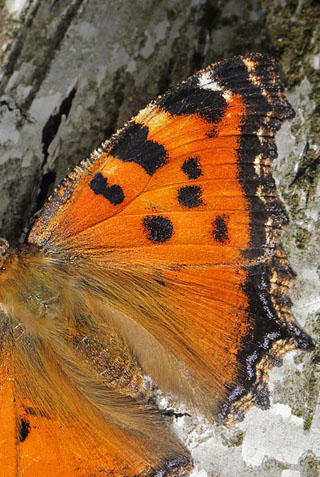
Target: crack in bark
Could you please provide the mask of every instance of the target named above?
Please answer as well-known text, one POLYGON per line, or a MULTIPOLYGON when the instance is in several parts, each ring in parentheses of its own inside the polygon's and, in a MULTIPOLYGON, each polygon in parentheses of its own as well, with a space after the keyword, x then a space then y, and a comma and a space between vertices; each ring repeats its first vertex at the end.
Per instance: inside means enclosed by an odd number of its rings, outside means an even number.
MULTIPOLYGON (((47 162, 49 154, 48 150, 50 145, 56 136, 63 116, 67 118, 71 109, 73 101, 75 97, 77 89, 77 85, 75 85, 70 92, 61 103, 59 110, 56 114, 51 114, 43 128, 42 135, 42 142, 43 160, 41 166, 41 170, 43 171, 47 162)), ((43 173, 36 200, 36 210, 41 209, 48 195, 50 188, 54 182, 56 177, 56 172, 52 170, 48 170, 47 172, 43 173)))

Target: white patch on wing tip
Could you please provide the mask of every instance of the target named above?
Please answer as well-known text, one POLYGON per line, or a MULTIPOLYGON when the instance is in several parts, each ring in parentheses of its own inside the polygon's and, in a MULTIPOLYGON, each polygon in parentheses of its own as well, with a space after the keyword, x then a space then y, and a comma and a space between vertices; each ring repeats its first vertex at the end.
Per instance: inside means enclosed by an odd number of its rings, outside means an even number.
POLYGON ((222 87, 215 81, 214 82, 210 74, 210 71, 205 71, 199 76, 198 83, 199 87, 203 89, 207 89, 213 91, 222 91, 222 87))
POLYGON ((230 103, 232 100, 232 92, 227 90, 225 91, 224 91, 222 95, 227 102, 230 103))

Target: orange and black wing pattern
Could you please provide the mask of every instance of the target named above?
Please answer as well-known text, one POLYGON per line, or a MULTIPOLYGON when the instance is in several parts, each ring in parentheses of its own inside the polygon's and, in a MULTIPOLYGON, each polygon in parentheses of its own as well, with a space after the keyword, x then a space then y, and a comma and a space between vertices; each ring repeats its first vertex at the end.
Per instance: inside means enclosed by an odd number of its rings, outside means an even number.
MULTIPOLYGON (((72 390, 85 400, 87 413, 95 415, 95 429, 84 419, 93 436, 103 435, 106 448, 110 439, 109 426, 118 427, 116 443, 105 455, 125 455, 126 446, 132 446, 131 469, 121 470, 120 475, 149 475, 152 470, 188 467, 188 452, 169 438, 155 445, 157 435, 171 435, 143 405, 140 391, 132 394, 130 403, 112 411, 112 396, 102 392, 111 386, 103 380, 114 373, 114 366, 104 367, 102 379, 98 364, 100 352, 122 350, 116 361, 120 363, 126 353, 165 391, 173 393, 215 422, 228 424, 241 417, 251 404, 268 407, 267 372, 285 351, 296 348, 309 349, 312 341, 294 322, 291 316, 288 289, 292 273, 279 243, 281 228, 288 220, 277 199, 270 166, 276 155, 275 135, 282 122, 294 113, 284 96, 274 59, 254 54, 223 61, 199 72, 151 103, 69 175, 48 201, 29 234, 29 247, 15 258, 15 282, 21 275, 21 267, 39 289, 36 295, 46 317, 55 316, 54 325, 28 323, 30 340, 50 349, 52 360, 44 366, 48 375, 54 363, 64 369, 65 379, 59 389, 68 389, 68 397, 62 390, 48 393, 56 414, 67 429, 66 408, 73 418, 69 427, 79 422, 81 415, 71 405, 72 390), (139 461, 136 441, 149 448, 139 461), (94 388, 90 374, 98 374, 99 389, 94 388), (79 343, 95 342, 80 353, 79 343)), ((129 392, 119 379, 115 390, 124 404, 129 392)), ((4 307, 13 317, 18 314, 12 303, 24 298, 11 298, 4 307)), ((106 467, 111 475, 117 475, 117 463, 106 467)), ((38 404, 41 409, 48 407, 44 396, 38 404)), ((42 383, 40 377, 36 382, 41 395, 42 383)), ((29 354, 27 344, 22 354, 29 354)))

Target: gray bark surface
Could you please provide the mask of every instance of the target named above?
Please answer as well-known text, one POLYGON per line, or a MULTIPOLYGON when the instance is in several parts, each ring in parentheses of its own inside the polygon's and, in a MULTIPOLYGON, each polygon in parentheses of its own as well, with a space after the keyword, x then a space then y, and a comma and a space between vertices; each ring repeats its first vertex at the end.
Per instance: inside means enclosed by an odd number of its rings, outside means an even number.
MULTIPOLYGON (((2 0, 0 24, 0 59, 1 63, 0 108, 0 234, 14 243, 23 239, 33 215, 68 171, 152 99, 174 84, 215 60, 252 51, 273 54, 279 61, 288 98, 296 111, 296 118, 283 126, 277 138, 279 153, 274 172, 280 196, 290 217, 290 224, 284 232, 282 241, 291 265, 297 276, 292 288, 293 311, 298 322, 319 342, 320 276, 320 162, 319 158, 320 112, 320 7, 316 0, 264 0, 167 0, 106 1, 98 0, 2 0)), ((173 427, 191 450, 195 463, 194 476, 236 477, 241 476, 310 477, 320 475, 320 451, 319 348, 313 354, 291 353, 284 359, 284 365, 271 371, 272 404, 268 412, 253 408, 242 422, 231 428, 213 427, 193 413, 173 418, 173 427)))

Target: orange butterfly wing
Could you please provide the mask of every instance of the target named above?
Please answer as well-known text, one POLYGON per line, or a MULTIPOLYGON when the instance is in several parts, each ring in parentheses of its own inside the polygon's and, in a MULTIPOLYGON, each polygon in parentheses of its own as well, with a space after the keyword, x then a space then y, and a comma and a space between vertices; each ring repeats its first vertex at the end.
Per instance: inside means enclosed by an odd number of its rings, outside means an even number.
MULTIPOLYGON (((34 370, 31 363, 27 363, 27 358, 23 349, 24 345, 9 345, 5 337, 2 341, 0 395, 1 412, 0 417, 0 474, 8 477, 22 475, 27 477, 84 476, 111 475, 115 477, 134 476, 146 476, 157 470, 166 471, 168 476, 178 467, 187 472, 189 465, 187 453, 177 441, 171 436, 166 428, 150 410, 146 410, 142 414, 142 408, 136 407, 134 419, 140 420, 141 430, 131 431, 135 424, 125 423, 121 426, 115 422, 117 412, 115 408, 115 419, 104 419, 103 423, 87 405, 85 395, 79 395, 77 388, 70 389, 70 384, 59 368, 58 374, 54 368, 59 366, 58 360, 51 362, 50 348, 44 350, 44 356, 34 346, 31 335, 25 339, 31 347, 29 359, 35 363, 34 370), (35 368, 42 362, 41 376, 35 368), (88 419, 87 411, 93 427, 84 424, 88 419), (148 438, 148 434, 157 436, 157 441, 148 438), (96 432, 100 425, 103 434, 96 432), (56 395, 52 396, 51 385, 56 395), (75 409, 80 406, 80 413, 75 409), (49 368, 45 366, 48 359, 49 368), (82 413, 84 419, 79 419, 82 413)), ((122 403, 129 408, 134 403, 128 398, 122 403)), ((22 342, 25 338, 18 334, 14 337, 22 342)), ((115 395, 117 400, 121 402, 122 394, 115 395)), ((111 392, 106 387, 103 393, 111 392)), ((66 349, 63 355, 68 358, 66 349)), ((123 409, 124 416, 128 410, 123 409)))
MULTIPOLYGON (((249 247, 249 211, 238 176, 238 149, 242 122, 245 116, 246 109, 240 94, 225 94, 226 99, 222 98, 210 121, 206 120, 207 109, 214 107, 217 91, 205 91, 204 113, 172 115, 161 107, 161 100, 148 106, 108 143, 103 144, 101 149, 94 153, 88 163, 71 174, 64 185, 56 192, 48 206, 32 230, 29 241, 49 249, 62 247, 70 252, 96 254, 108 252, 108 262, 163 265, 234 263, 242 261, 241 250, 249 247), (235 218, 228 224, 230 234, 234 237, 233 243, 222 248, 223 237, 215 230, 225 219, 226 213, 235 218), (137 231, 133 241, 129 231, 137 231)), ((194 86, 193 95, 199 95, 194 86)), ((173 91, 173 101, 178 93, 173 91)), ((185 102, 190 101, 186 92, 185 102)))
MULTIPOLYGON (((153 319, 135 316, 136 321, 170 349, 174 357, 186 366, 188 376, 204 396, 212 394, 213 400, 201 405, 203 411, 214 412, 222 421, 229 414, 232 402, 250 391, 262 404, 267 402, 264 373, 256 367, 268 353, 273 354, 298 345, 308 347, 310 342, 288 317, 286 293, 290 272, 277 244, 281 225, 286 219, 276 200, 270 165, 276 154, 274 136, 282 120, 290 116, 292 112, 282 93, 273 61, 257 54, 216 64, 199 73, 152 103, 108 142, 104 143, 81 168, 77 169, 56 192, 30 233, 29 241, 45 250, 96 261, 106 267, 149 275, 154 295, 159 292, 153 282, 161 277, 166 290, 159 299, 168 309, 155 329, 153 319)), ((145 370, 153 375, 164 388, 171 388, 153 370, 154 364, 145 365, 145 370)), ((109 300, 110 305, 128 314, 129 309, 109 300)), ((200 399, 188 396, 193 402, 200 399)))
MULTIPOLYGON (((272 360, 293 347, 309 348, 312 341, 292 322, 287 294, 290 271, 278 245, 280 229, 286 218, 277 202, 270 164, 276 153, 274 135, 282 121, 293 113, 283 95, 273 61, 258 54, 221 62, 197 74, 153 102, 69 175, 49 200, 27 238, 31 246, 16 259, 18 264, 2 283, 1 302, 18 328, 21 322, 28 333, 14 343, 17 366, 12 372, 20 378, 12 390, 4 372, 1 398, 10 416, 15 412, 8 437, 11 449, 5 455, 15 456, 25 472, 41 453, 39 463, 44 469, 54 463, 59 470, 81 475, 82 470, 94 474, 103 460, 102 468, 111 475, 147 475, 151 469, 165 469, 162 464, 188 466, 187 452, 170 435, 153 414, 149 420, 147 408, 141 411, 139 393, 127 402, 128 390, 120 381, 115 399, 98 366, 99 349, 108 350, 111 329, 122 350, 129 349, 141 366, 165 390, 174 392, 198 407, 210 418, 223 422, 239 417, 250 403, 267 406, 266 374, 272 360), (17 418, 26 420, 25 410, 29 401, 45 411, 29 417, 30 433, 18 446, 14 428, 17 418), (100 345, 82 356, 78 345, 92 335, 100 345), (75 429, 86 425, 88 429, 88 439, 84 446, 75 437, 75 429), (56 437, 57 451, 46 454, 48 434, 56 437), (39 301, 34 321, 31 301, 39 301), (12 395, 16 400, 15 409, 10 410, 12 395), (24 369, 31 369, 27 380, 23 374, 24 369), (76 403, 83 400, 84 412, 76 403), (44 371, 38 369, 38 363, 44 363, 44 371), (95 450, 101 436, 101 450, 95 450), (33 360, 32 345, 38 354, 33 360), (50 401, 55 406, 51 417, 50 401), (24 290, 16 297, 16 288, 24 290)), ((104 371, 113 376, 113 366, 104 371)))
POLYGON ((126 464, 121 457, 112 449, 104 450, 105 458, 100 458, 103 451, 101 444, 97 443, 89 450, 75 440, 75 430, 68 427, 58 420, 54 420, 47 416, 36 415, 34 408, 26 403, 17 403, 15 397, 14 382, 8 378, 2 383, 0 397, 1 406, 0 457, 0 465, 1 475, 8 477, 23 475, 27 477, 53 477, 57 475, 64 477, 75 475, 85 477, 89 475, 105 475, 104 469, 116 469, 118 476, 138 474, 143 468, 142 462, 134 467, 126 464), (96 462, 100 463, 100 469, 96 462))

